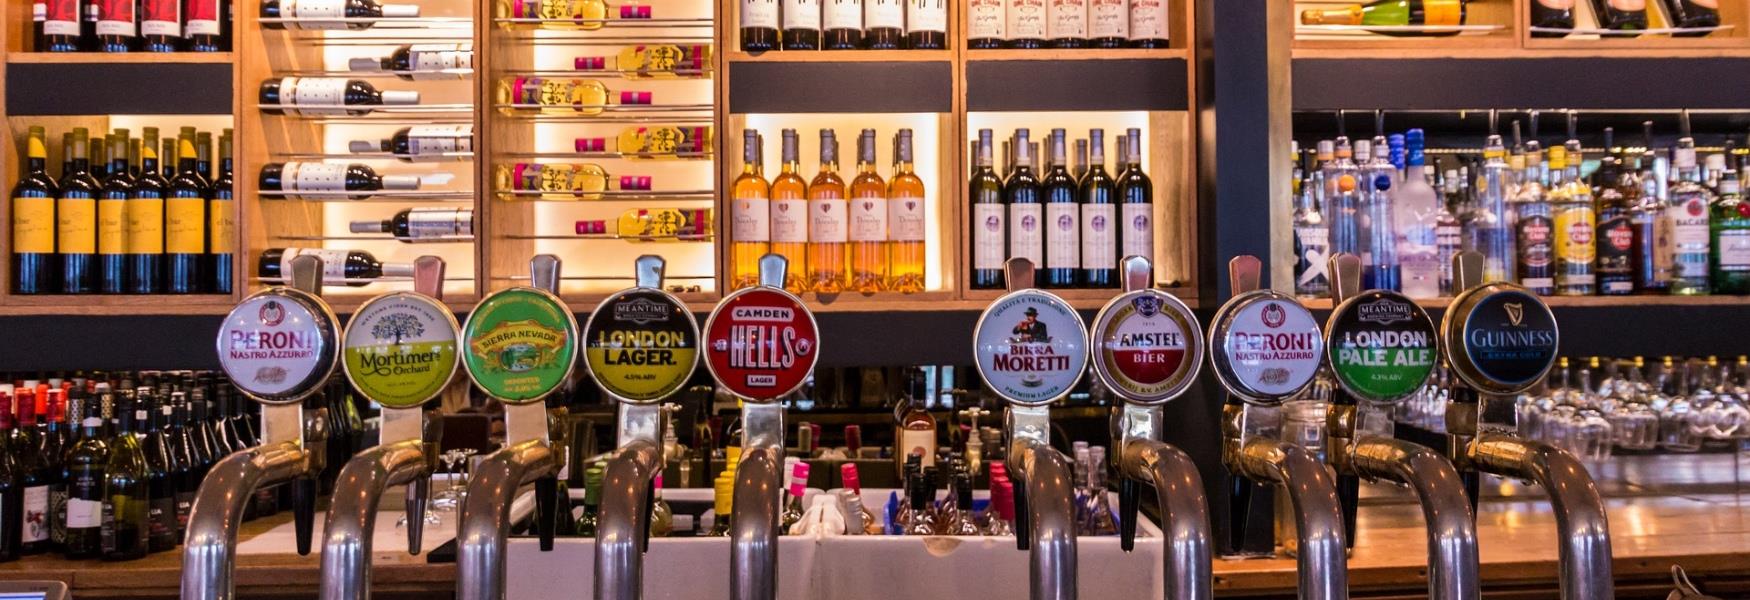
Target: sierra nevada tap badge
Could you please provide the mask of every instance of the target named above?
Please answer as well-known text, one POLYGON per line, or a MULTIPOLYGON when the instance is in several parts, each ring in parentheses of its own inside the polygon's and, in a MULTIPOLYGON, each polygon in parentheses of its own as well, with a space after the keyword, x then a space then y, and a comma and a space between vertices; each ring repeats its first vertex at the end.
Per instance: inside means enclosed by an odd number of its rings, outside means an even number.
POLYGON ((660 400, 680 389, 691 376, 697 366, 698 332, 690 312, 678 299, 657 289, 635 288, 617 293, 604 300, 591 315, 584 328, 584 339, 586 363, 598 384, 615 397, 634 402, 644 402, 660 400))
POLYGON ((457 324, 448 307, 424 295, 408 292, 393 292, 372 299, 360 307, 348 324, 343 339, 345 373, 355 389, 366 398, 387 407, 404 408, 416 406, 438 396, 450 382, 458 368, 457 324))
POLYGON ((1046 405, 1067 393, 1079 380, 1088 363, 1087 331, 1076 311, 1058 296, 1035 289, 1022 289, 999 298, 981 314, 975 332, 975 357, 979 371, 992 390, 1010 402, 1031 406, 1046 405))
POLYGON ((1344 390, 1359 398, 1373 402, 1395 402, 1416 393, 1432 374, 1437 358, 1437 333, 1425 310, 1397 292, 1371 290, 1347 301, 1334 310, 1327 328, 1327 349, 1335 377, 1344 390))
POLYGON ((463 329, 464 351, 463 363, 472 379, 486 393, 502 401, 521 403, 539 400, 565 383, 574 366, 577 328, 575 320, 563 303, 555 296, 535 288, 519 287, 498 291, 482 301, 470 315, 463 329))
POLYGON ((1195 315, 1177 298, 1160 290, 1143 289, 1121 295, 1108 304, 1095 318, 1092 330, 1092 346, 1098 353, 1094 366, 1096 375, 1111 389, 1125 399, 1135 402, 1164 402, 1182 393, 1194 379, 1202 361, 1203 341, 1195 315))

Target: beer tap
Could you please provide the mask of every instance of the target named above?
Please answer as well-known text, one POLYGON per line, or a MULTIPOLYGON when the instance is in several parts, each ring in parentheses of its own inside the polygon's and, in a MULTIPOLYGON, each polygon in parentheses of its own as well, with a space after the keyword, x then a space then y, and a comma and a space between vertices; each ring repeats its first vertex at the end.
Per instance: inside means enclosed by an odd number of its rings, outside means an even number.
POLYGON ((1018 257, 1008 260, 1006 272, 1010 291, 993 302, 981 316, 975 329, 975 356, 979 372, 990 389, 1009 403, 1006 420, 1009 444, 1004 461, 1015 486, 1017 547, 1030 553, 1030 597, 1034 600, 1072 600, 1077 597, 1077 550, 1073 471, 1070 460, 1050 445, 1049 406, 1067 395, 1079 380, 1087 365, 1087 331, 1078 313, 1069 304, 1054 294, 1033 288, 1034 267, 1030 260, 1018 257))
POLYGON ((682 301, 662 290, 665 262, 661 256, 645 255, 635 261, 636 286, 609 296, 592 313, 584 328, 585 361, 596 384, 618 404, 617 428, 618 445, 607 458, 595 538, 594 569, 595 599, 636 600, 642 596, 643 551, 648 550, 651 502, 654 478, 664 465, 662 440, 669 410, 661 402, 685 386, 696 368, 699 333, 690 311, 682 301))
MULTIPOLYGON (((1260 289, 1261 263, 1255 256, 1237 256, 1229 264, 1233 297, 1216 312, 1210 329, 1208 345, 1213 371, 1230 396, 1223 406, 1223 463, 1236 490, 1257 482, 1286 490, 1294 511, 1297 536, 1298 597, 1303 600, 1344 600, 1348 599, 1347 533, 1336 488, 1331 474, 1315 455, 1300 446, 1267 436, 1256 424, 1262 411, 1271 410, 1310 387, 1322 363, 1324 343, 1316 319, 1294 297, 1269 289, 1260 289)), ((1230 497, 1230 511, 1243 513, 1249 497, 1230 497)), ((1243 529, 1247 524, 1244 519, 1233 519, 1232 526, 1243 529)))
POLYGON ((1165 430, 1163 406, 1183 394, 1195 383, 1205 353, 1201 325, 1190 308, 1175 296, 1152 288, 1152 266, 1146 257, 1130 256, 1121 262, 1127 292, 1113 299, 1096 315, 1091 328, 1090 347, 1098 352, 1092 368, 1099 381, 1125 402, 1115 446, 1119 448, 1121 547, 1129 552, 1134 546, 1141 483, 1153 483, 1162 515, 1165 543, 1164 580, 1166 600, 1206 600, 1212 597, 1211 535, 1208 508, 1199 472, 1187 453, 1160 440, 1165 430))
POLYGON ((511 506, 522 485, 535 484, 535 524, 542 552, 552 550, 556 516, 567 512, 557 497, 558 450, 551 443, 545 398, 567 384, 575 366, 578 326, 570 310, 557 294, 561 262, 554 255, 538 255, 531 260, 531 279, 536 287, 511 287, 491 293, 478 304, 462 327, 462 363, 477 388, 504 405, 505 437, 504 446, 475 464, 460 511, 457 538, 457 595, 460 600, 503 600, 506 586, 505 551, 511 527, 511 506))
POLYGON ((319 414, 306 415, 301 402, 326 384, 338 363, 338 318, 320 297, 322 260, 305 254, 292 259, 291 287, 272 287, 247 297, 228 314, 215 341, 220 364, 237 389, 262 405, 261 445, 233 453, 215 464, 202 482, 191 507, 183 553, 181 595, 184 600, 229 600, 234 597, 235 546, 245 503, 259 487, 288 483, 293 484, 298 553, 309 554, 315 498, 311 477, 322 468, 321 455, 314 450, 325 443, 326 425, 319 414))
POLYGON ((1429 316, 1412 300, 1391 290, 1360 291, 1361 260, 1353 254, 1339 253, 1329 259, 1334 307, 1326 328, 1328 356, 1336 386, 1328 416, 1328 461, 1337 473, 1350 541, 1354 540, 1360 478, 1389 481, 1411 488, 1422 507, 1428 541, 1428 595, 1435 599, 1473 599, 1481 597, 1475 523, 1471 505, 1463 499, 1461 480, 1451 461, 1432 449, 1399 440, 1362 427, 1363 409, 1392 405, 1420 391, 1432 376, 1438 353, 1437 333, 1429 316))
POLYGON ((1518 437, 1514 398, 1545 378, 1557 357, 1559 332, 1553 312, 1535 295, 1509 282, 1483 283, 1483 255, 1468 250, 1454 257, 1455 288, 1459 290, 1443 316, 1442 331, 1447 364, 1455 375, 1445 416, 1448 437, 1448 455, 1465 473, 1464 488, 1473 508, 1480 493, 1479 472, 1536 483, 1545 489, 1557 520, 1561 599, 1572 600, 1614 597, 1612 554, 1607 514, 1596 485, 1581 462, 1561 448, 1518 437))
POLYGON ((382 406, 379 444, 355 456, 339 471, 327 519, 321 562, 320 598, 324 600, 368 600, 373 537, 379 499, 389 486, 407 485, 406 508, 408 552, 417 555, 421 550, 426 501, 436 460, 436 447, 425 439, 426 420, 421 406, 445 392, 459 368, 457 342, 459 328, 453 313, 441 300, 445 265, 441 258, 424 255, 414 262, 414 292, 392 292, 372 298, 358 307, 343 334, 344 372, 358 394, 382 406))
POLYGON ((759 260, 759 284, 727 295, 716 307, 705 324, 705 365, 720 386, 741 400, 741 453, 733 488, 733 509, 729 534, 731 540, 730 598, 737 600, 775 600, 777 593, 777 562, 780 508, 781 469, 784 462, 784 413, 778 400, 803 386, 818 360, 820 339, 813 314, 799 298, 783 290, 788 261, 779 254, 767 254, 759 260))

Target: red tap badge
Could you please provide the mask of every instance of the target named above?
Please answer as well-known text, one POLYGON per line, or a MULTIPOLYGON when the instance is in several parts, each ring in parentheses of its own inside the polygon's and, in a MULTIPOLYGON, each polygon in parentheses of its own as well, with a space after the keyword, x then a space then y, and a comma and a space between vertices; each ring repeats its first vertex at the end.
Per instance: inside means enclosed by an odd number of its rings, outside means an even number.
POLYGON ((782 290, 756 286, 736 292, 720 302, 707 321, 705 335, 706 365, 713 377, 735 395, 757 402, 769 402, 796 390, 811 373, 818 359, 818 331, 813 315, 798 298, 782 290))

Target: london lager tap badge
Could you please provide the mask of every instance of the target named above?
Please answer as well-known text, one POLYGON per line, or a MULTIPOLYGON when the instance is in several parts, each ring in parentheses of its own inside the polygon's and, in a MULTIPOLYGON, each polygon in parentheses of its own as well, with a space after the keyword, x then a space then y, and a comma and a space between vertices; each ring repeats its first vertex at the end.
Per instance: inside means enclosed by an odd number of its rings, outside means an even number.
POLYGON ((216 342, 220 365, 238 388, 255 399, 271 403, 288 403, 296 401, 319 387, 332 373, 337 361, 335 319, 319 298, 295 290, 278 288, 254 294, 234 307, 223 322, 216 342))
POLYGON ((567 307, 554 295, 535 288, 519 287, 502 290, 489 296, 474 309, 463 328, 463 363, 474 382, 487 394, 501 401, 513 403, 527 403, 540 400, 566 382, 575 365, 577 325, 567 307))
POLYGON ((1114 392, 1133 402, 1164 402, 1181 394, 1195 378, 1201 364, 1204 344, 1196 317, 1184 303, 1167 293, 1150 288, 1121 295, 1106 306, 1095 318, 1092 329, 1092 347, 1098 352, 1094 364, 1096 375, 1114 392))
POLYGON ((1068 393, 1079 380, 1088 363, 1087 331, 1076 311, 1057 296, 1039 290, 1025 289, 1002 296, 987 308, 979 320, 975 332, 975 356, 978 370, 991 389, 1010 402, 1030 406, 1045 405, 1068 393))
POLYGON ((389 408, 405 408, 417 406, 438 396, 453 378, 459 367, 457 350, 458 326, 448 307, 430 297, 410 292, 393 292, 369 300, 353 315, 343 337, 343 364, 347 377, 357 391, 367 399, 389 408))
POLYGON ((598 384, 614 397, 633 402, 650 402, 665 398, 683 387, 696 369, 699 333, 691 314, 679 300, 664 292, 654 289, 636 288, 616 293, 603 301, 584 326, 585 361, 598 384))
POLYGON ((1276 404, 1299 392, 1311 383, 1323 361, 1324 344, 1316 318, 1295 299, 1273 291, 1260 290, 1234 297, 1216 316, 1209 336, 1213 368, 1223 385, 1243 400, 1263 404, 1276 404))
POLYGON ((1437 332, 1426 312, 1411 300, 1395 292, 1375 290, 1366 292, 1338 306, 1331 316, 1327 349, 1335 377, 1344 390, 1359 398, 1373 402, 1396 402, 1417 392, 1431 376, 1438 357, 1437 332))
POLYGON ((720 302, 709 318, 705 327, 706 364, 713 377, 733 393, 743 398, 761 402, 771 401, 798 389, 812 371, 818 359, 818 331, 812 312, 794 296, 775 288, 755 287, 739 291, 720 302))

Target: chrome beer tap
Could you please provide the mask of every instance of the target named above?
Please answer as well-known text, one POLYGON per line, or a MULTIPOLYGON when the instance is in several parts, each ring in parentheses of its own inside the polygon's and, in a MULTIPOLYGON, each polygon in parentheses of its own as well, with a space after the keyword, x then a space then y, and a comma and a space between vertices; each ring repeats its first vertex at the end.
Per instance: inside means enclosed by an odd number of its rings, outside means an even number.
MULTIPOLYGON (((1309 387, 1323 362, 1323 342, 1316 319, 1294 297, 1259 287, 1262 266, 1255 256, 1237 256, 1229 264, 1233 296, 1216 314, 1211 325, 1208 344, 1213 371, 1230 396, 1223 409, 1223 460, 1234 489, 1248 489, 1252 482, 1274 485, 1288 494, 1294 513, 1297 536, 1298 597, 1303 600, 1347 600, 1348 594, 1346 532, 1333 476, 1315 455, 1300 446, 1267 436, 1253 422, 1261 411, 1272 409, 1309 387)), ((1239 495, 1230 498, 1231 517, 1243 511, 1250 498, 1239 495)), ((1244 518, 1230 519, 1231 527, 1244 529, 1244 518)))
POLYGON ((445 264, 441 258, 423 255, 414 262, 414 292, 392 292, 375 297, 360 306, 350 321, 341 342, 350 358, 343 362, 348 379, 359 394, 382 406, 379 444, 353 457, 338 474, 326 523, 321 561, 320 599, 326 600, 368 600, 373 537, 379 499, 389 486, 405 485, 408 552, 420 553, 430 479, 436 465, 436 447, 425 439, 424 404, 445 392, 458 369, 458 324, 448 306, 441 302, 445 264), (402 366, 393 372, 372 367, 367 360, 402 366))
POLYGON ((1209 514, 1200 474, 1188 454, 1160 440, 1164 433, 1164 406, 1194 385, 1205 353, 1201 325, 1189 307, 1172 295, 1152 288, 1152 266, 1146 257, 1130 256, 1121 262, 1127 292, 1113 299, 1096 315, 1091 328, 1090 348, 1098 352, 1092 368, 1099 381, 1125 402, 1114 444, 1119 449, 1121 546, 1127 551, 1133 550, 1141 483, 1153 483, 1160 508, 1165 545, 1164 582, 1166 600, 1206 600, 1213 597, 1211 539, 1209 514))
POLYGON ((635 260, 636 286, 609 296, 592 313, 584 329, 585 356, 592 378, 618 405, 617 431, 618 445, 607 458, 595 540, 594 569, 595 599, 636 600, 642 596, 643 552, 648 549, 651 502, 654 478, 664 466, 662 443, 670 409, 661 402, 685 386, 696 368, 699 334, 691 313, 683 302, 662 290, 665 262, 660 256, 646 255, 635 260))
POLYGON ((1360 291, 1361 261, 1355 254, 1339 253, 1328 259, 1335 307, 1326 328, 1328 357, 1336 383, 1327 423, 1329 428, 1327 460, 1337 472, 1351 544, 1354 540, 1360 479, 1386 480, 1411 488, 1422 507, 1428 539, 1428 594, 1433 599, 1469 600, 1481 597, 1475 523, 1470 504, 1464 500, 1462 484, 1454 465, 1437 451, 1362 428, 1363 401, 1374 407, 1394 404, 1421 390, 1431 377, 1437 358, 1437 335, 1429 316, 1411 299, 1389 290, 1360 291))
POLYGON ((315 501, 311 477, 322 468, 321 455, 314 450, 324 444, 327 427, 320 414, 306 414, 300 403, 325 385, 338 363, 338 318, 320 297, 322 259, 306 255, 292 259, 291 287, 273 287, 251 295, 231 311, 221 327, 216 344, 221 366, 239 391, 262 404, 261 445, 233 453, 215 464, 200 486, 191 508, 183 554, 180 596, 185 600, 229 600, 235 596, 233 578, 237 535, 245 503, 259 487, 286 483, 294 485, 298 553, 309 554, 315 501))
POLYGON ((551 443, 545 398, 568 383, 574 368, 578 330, 573 314, 557 294, 561 262, 553 255, 538 255, 531 260, 531 279, 536 287, 511 287, 490 294, 477 305, 462 328, 461 361, 477 388, 504 404, 505 444, 475 464, 460 511, 457 538, 457 595, 460 600, 504 600, 506 580, 505 551, 511 527, 511 506, 522 485, 535 484, 535 523, 543 552, 552 550, 555 518, 564 511, 557 496, 558 451, 551 443))
POLYGON ((1478 500, 1481 473, 1534 482, 1546 489, 1558 528, 1561 599, 1569 600, 1614 598, 1612 551, 1606 510, 1595 484, 1582 463, 1562 448, 1518 437, 1514 398, 1544 379, 1556 359, 1560 333, 1553 313, 1537 296, 1514 284, 1501 282, 1483 284, 1483 255, 1468 251, 1454 257, 1455 289, 1464 290, 1456 294, 1443 317, 1442 332, 1447 363, 1455 375, 1445 418, 1448 435, 1448 455, 1465 473, 1464 488, 1473 507, 1478 500))

